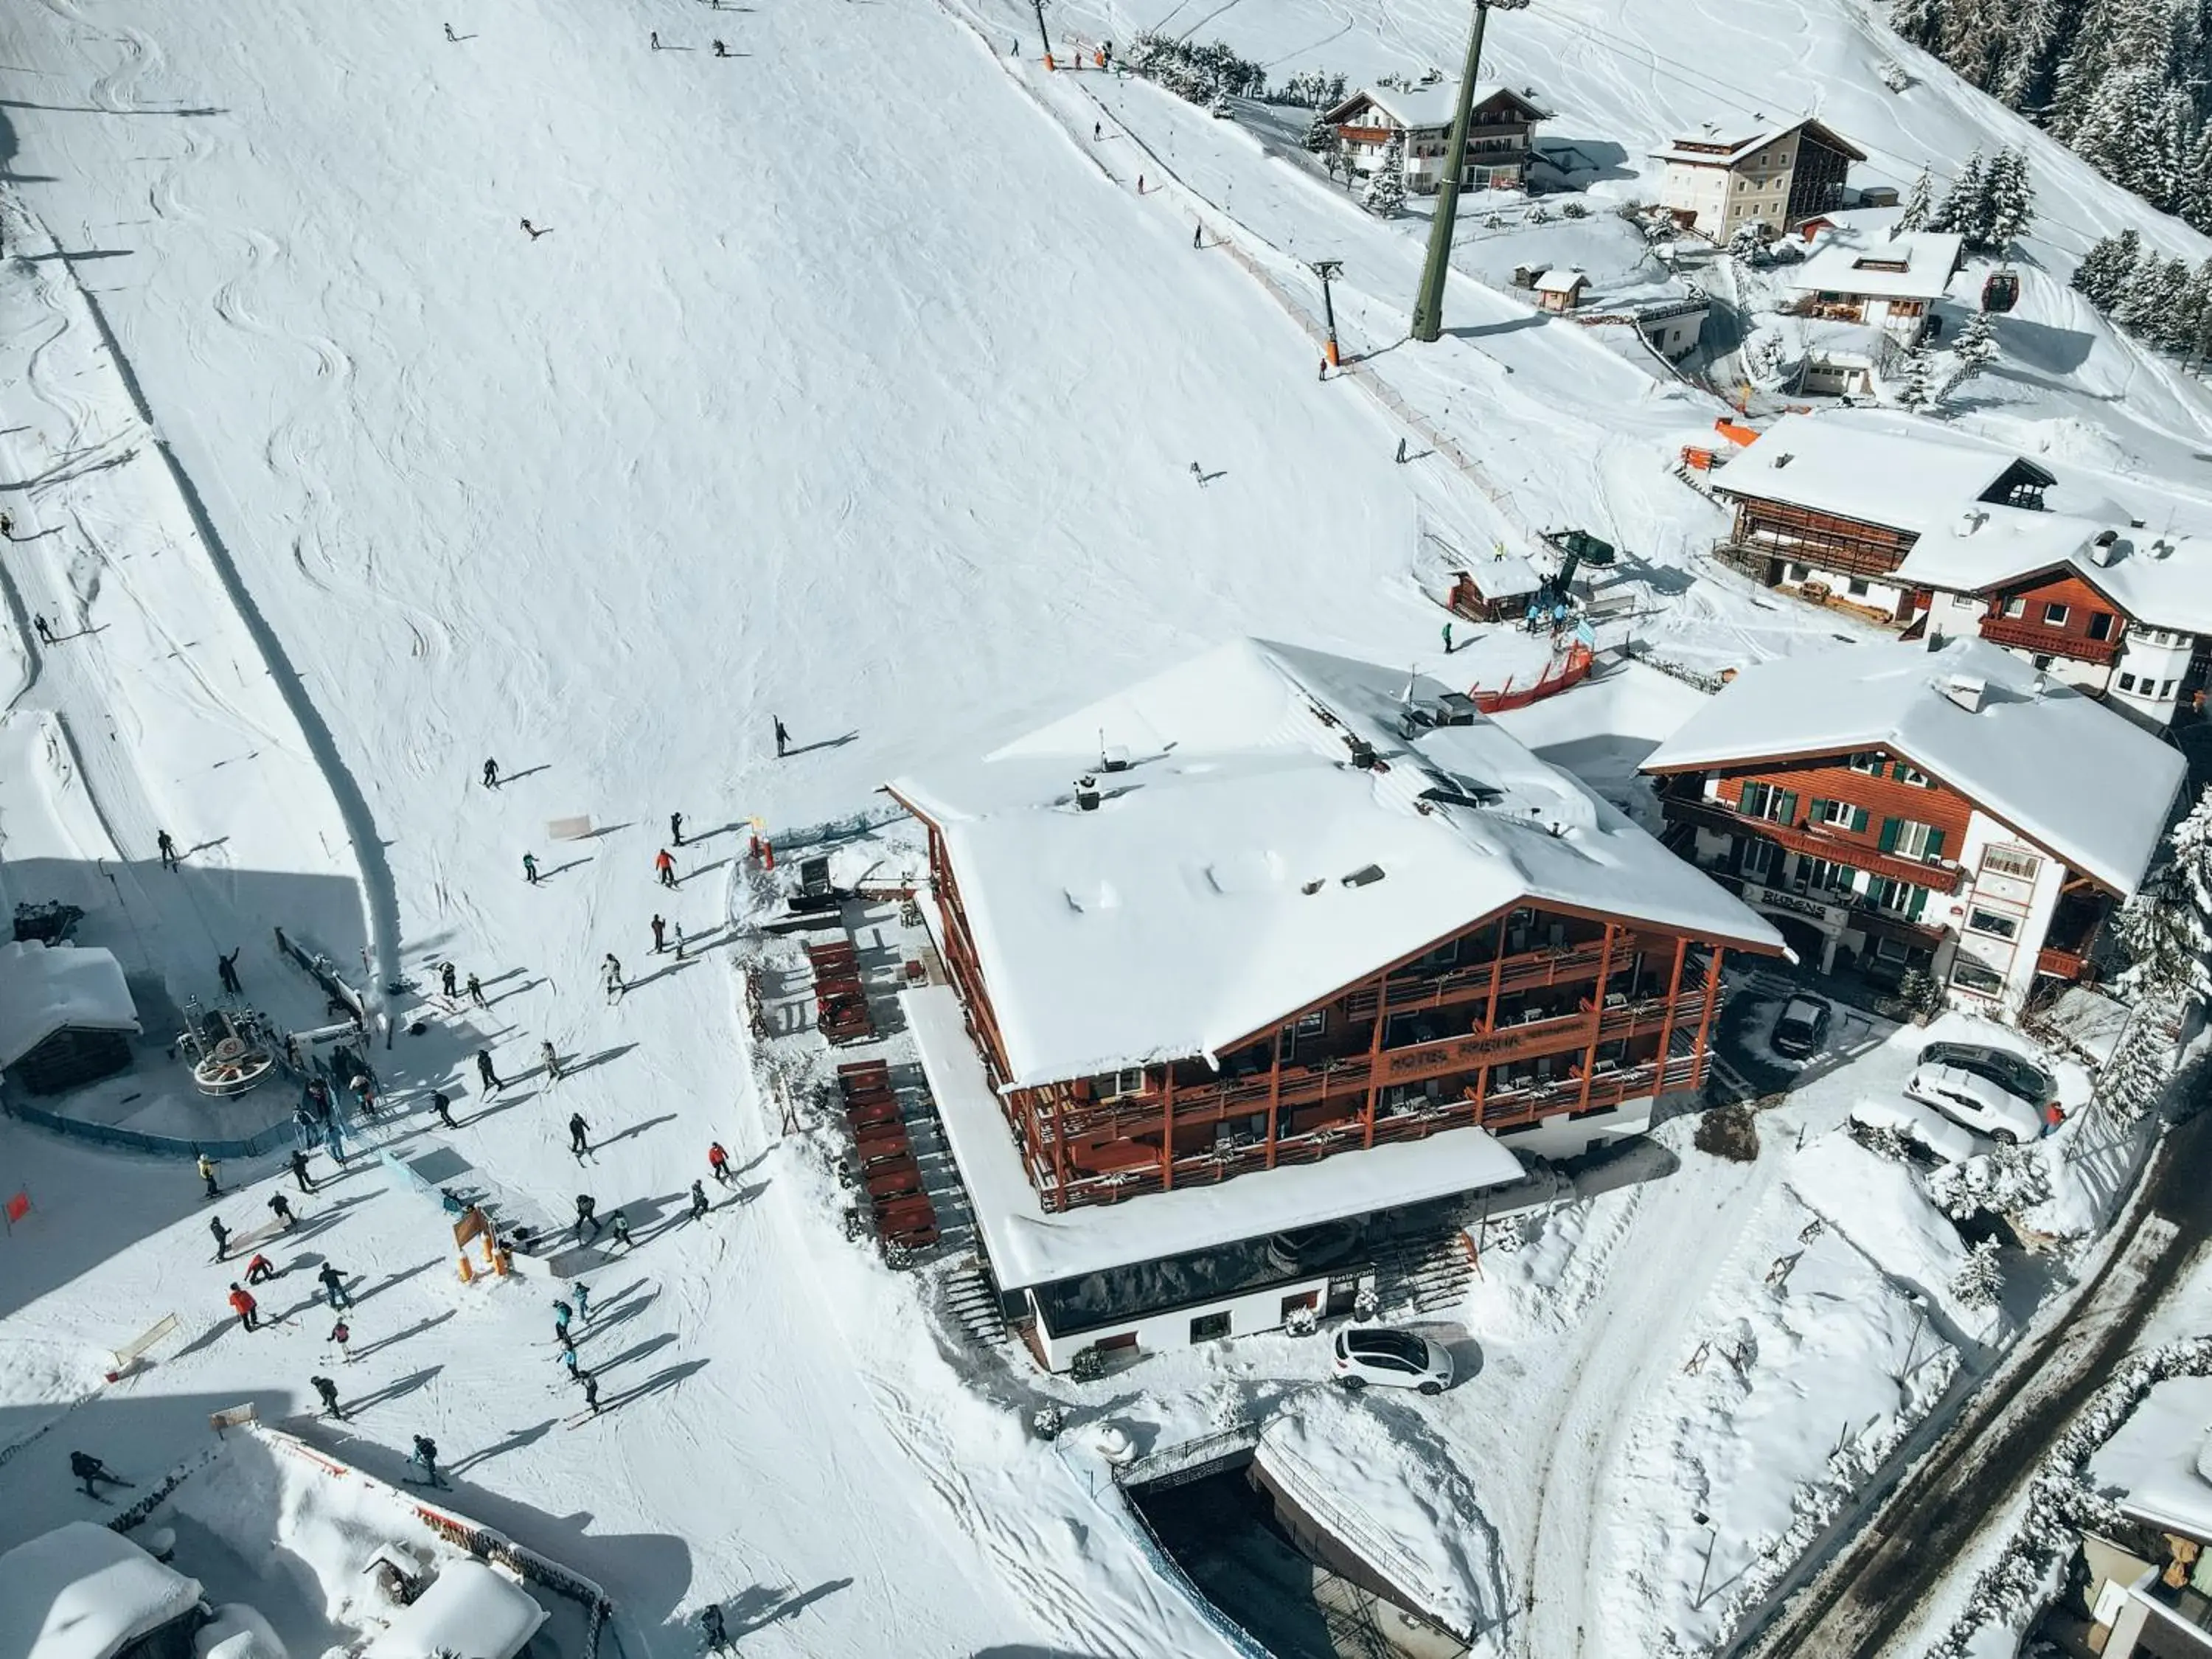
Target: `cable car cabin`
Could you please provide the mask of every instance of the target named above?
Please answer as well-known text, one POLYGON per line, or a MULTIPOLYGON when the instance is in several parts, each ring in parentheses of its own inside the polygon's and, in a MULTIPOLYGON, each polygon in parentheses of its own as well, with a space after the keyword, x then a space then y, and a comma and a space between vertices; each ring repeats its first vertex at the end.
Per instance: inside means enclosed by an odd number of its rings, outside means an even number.
POLYGON ((2020 293, 2020 281, 2016 273, 2008 270, 1993 273, 1986 279, 1982 291, 1981 306, 1984 312, 2000 314, 2008 313, 2016 306, 2020 293))

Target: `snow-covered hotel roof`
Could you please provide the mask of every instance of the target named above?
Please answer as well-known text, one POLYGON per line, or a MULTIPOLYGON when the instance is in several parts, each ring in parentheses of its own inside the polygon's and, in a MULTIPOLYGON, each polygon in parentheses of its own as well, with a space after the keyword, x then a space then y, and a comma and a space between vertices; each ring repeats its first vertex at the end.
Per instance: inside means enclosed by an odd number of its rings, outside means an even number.
MULTIPOLYGON (((1380 109, 1401 127, 1414 131, 1449 127, 1455 115, 1459 82, 1446 80, 1409 89, 1379 86, 1362 87, 1322 116, 1327 120, 1338 123, 1346 118, 1346 112, 1364 100, 1380 109)), ((1501 82, 1477 82, 1471 106, 1478 109, 1502 95, 1522 106, 1528 119, 1545 119, 1549 113, 1517 90, 1501 82)))
POLYGON ((1817 234, 1811 253, 1782 280, 1792 290, 1933 301, 1946 293, 1961 258, 1965 239, 1958 234, 1896 230, 1894 210, 1828 214, 1826 228, 1817 234))
POLYGON ((1005 1050, 1009 1086, 1034 1085, 1224 1049, 1483 919, 1531 900, 1772 951, 1781 942, 1769 924, 1569 775, 1540 759, 1434 678, 1297 647, 1246 640, 1226 645, 1054 721, 976 760, 888 786, 942 835, 1005 1050), (1095 773, 1101 799, 1094 811, 1078 808, 1073 783, 1095 773), (1126 752, 1127 769, 1101 771, 1102 750, 1126 752), (1467 724, 1418 723, 1443 710, 1467 724))
POLYGON ((1757 762, 1885 750, 1949 787, 2022 836, 2123 896, 2133 893, 2154 850, 2186 766, 2181 755, 2154 736, 2002 649, 1966 638, 1933 653, 1910 642, 1863 645, 1773 660, 1747 670, 1644 760, 1647 772, 1710 769, 1757 762))
POLYGON ((2153 492, 2134 482, 2041 463, 1959 434, 1898 430, 1881 417, 1833 411, 1820 416, 1787 415, 1729 463, 1715 484, 1724 494, 1802 507, 1912 532, 1917 538, 1894 575, 1903 584, 1979 594, 2048 572, 2076 574, 2136 622, 2190 632, 2212 633, 2212 504, 2153 492), (2018 472, 2048 488, 2045 511, 1990 500, 2001 481, 2018 472))
POLYGON ((137 1032, 141 1029, 121 966, 111 952, 102 948, 63 945, 49 946, 34 940, 0 944, 0 1070, 15 1064, 58 1030, 71 1028, 137 1032))
POLYGON ((0 1554, 0 1654, 27 1659, 104 1659, 191 1613, 202 1599, 202 1585, 157 1561, 144 1550, 103 1525, 75 1521, 0 1554))
POLYGON ((1821 143, 1844 154, 1854 161, 1865 161, 1866 155, 1816 119, 1802 118, 1775 125, 1764 125, 1750 130, 1726 128, 1717 122, 1707 123, 1696 131, 1682 135, 1668 145, 1650 153, 1656 159, 1694 166, 1732 167, 1753 152, 1772 144, 1802 129, 1810 128, 1821 143))

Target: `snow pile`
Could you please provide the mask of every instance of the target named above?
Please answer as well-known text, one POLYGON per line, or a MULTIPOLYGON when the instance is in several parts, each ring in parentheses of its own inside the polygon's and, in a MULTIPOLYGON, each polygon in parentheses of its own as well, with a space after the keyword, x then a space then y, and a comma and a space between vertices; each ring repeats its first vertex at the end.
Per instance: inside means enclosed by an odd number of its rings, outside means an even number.
POLYGON ((0 1654, 48 1659, 106 1659, 131 1643, 188 1613, 201 1600, 201 1585, 165 1566, 125 1538, 92 1522, 73 1522, 0 1555, 0 1654))
POLYGON ((289 1659, 288 1650, 258 1610, 246 1603, 226 1603, 215 1609, 215 1618, 194 1635, 199 1659, 289 1659))
POLYGON ((511 1580, 482 1561, 464 1559, 448 1563, 419 1598, 393 1617, 389 1626, 362 1650, 362 1659, 438 1659, 441 1654, 463 1652, 502 1659, 519 1652, 547 1617, 544 1609, 511 1580))
POLYGON ((1307 1391, 1268 1425, 1257 1448, 1256 1461, 1282 1493, 1413 1601, 1416 1608, 1463 1636, 1488 1626, 1504 1614, 1504 1601, 1497 1540, 1467 1477, 1419 1413, 1402 1403, 1318 1388, 1307 1391))

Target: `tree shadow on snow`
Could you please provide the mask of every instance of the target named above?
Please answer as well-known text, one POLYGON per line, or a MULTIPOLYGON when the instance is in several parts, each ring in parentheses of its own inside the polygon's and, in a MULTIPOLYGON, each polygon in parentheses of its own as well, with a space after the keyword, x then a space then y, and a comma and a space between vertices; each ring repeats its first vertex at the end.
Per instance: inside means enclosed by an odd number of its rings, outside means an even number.
POLYGON ((665 1114, 633 1125, 598 1142, 593 1148, 595 1152, 641 1134, 653 1127, 678 1120, 677 1114, 665 1114))
POLYGON ((816 1602, 850 1587, 855 1582, 850 1577, 827 1581, 803 1592, 754 1586, 740 1593, 728 1605, 728 1623, 732 1635, 742 1638, 799 1613, 816 1602))

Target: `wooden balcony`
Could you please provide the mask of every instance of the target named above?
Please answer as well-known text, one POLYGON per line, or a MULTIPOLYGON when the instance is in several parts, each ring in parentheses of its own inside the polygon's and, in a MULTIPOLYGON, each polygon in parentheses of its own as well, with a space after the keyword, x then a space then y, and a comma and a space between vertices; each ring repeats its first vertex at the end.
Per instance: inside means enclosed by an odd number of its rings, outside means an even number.
POLYGON ((2113 663, 2122 648, 2122 641, 2117 637, 2100 641, 2069 633, 2061 629, 2019 618, 1990 616, 1979 619, 1980 635, 1990 643, 2037 653, 2066 658, 2104 666, 2113 663))
MULTIPOLYGON (((1487 999, 1495 968, 1500 995, 1593 978, 1604 959, 1602 939, 1583 944, 1541 948, 1507 957, 1502 969, 1489 962, 1458 968, 1430 978, 1394 977, 1389 987, 1386 1007, 1393 1014, 1487 999)), ((1350 994, 1343 1001, 1347 1018, 1357 1020, 1372 1017, 1378 1000, 1374 990, 1363 988, 1350 994)), ((1615 958, 1625 963, 1634 948, 1625 940, 1616 940, 1615 958)))
POLYGON ((1755 530, 1747 534, 1721 538, 1712 545, 1714 556, 1742 568, 1745 555, 1759 561, 1770 559, 1804 565, 1824 573, 1891 582, 1904 555, 1893 548, 1807 542, 1792 536, 1765 533, 1755 530))
POLYGON ((1964 875, 1960 866, 1947 861, 1923 862, 1886 854, 1816 828, 1750 817, 1715 801, 1668 796, 1662 804, 1667 818, 1730 835, 1755 835, 1792 852, 1823 859, 1947 895, 1955 892, 1964 875))
POLYGON ((2069 982, 2081 981, 2087 965, 2086 954, 2049 946, 2039 950, 2036 969, 2038 975, 2055 977, 2069 982))

